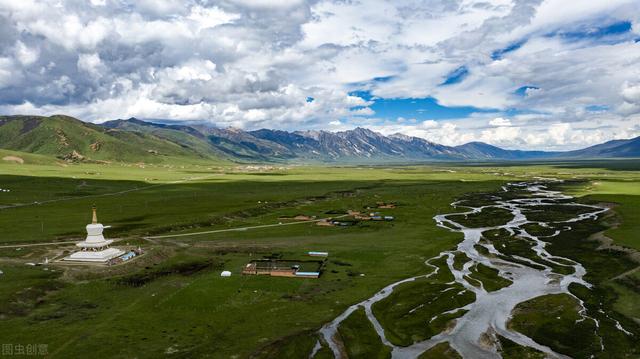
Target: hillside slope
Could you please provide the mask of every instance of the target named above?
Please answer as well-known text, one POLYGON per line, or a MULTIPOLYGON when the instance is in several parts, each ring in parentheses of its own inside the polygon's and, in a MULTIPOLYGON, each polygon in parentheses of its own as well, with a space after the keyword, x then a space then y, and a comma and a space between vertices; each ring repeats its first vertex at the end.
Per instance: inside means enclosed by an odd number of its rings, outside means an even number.
POLYGON ((101 126, 110 129, 116 129, 128 132, 134 132, 153 136, 178 145, 184 150, 191 152, 202 158, 212 157, 222 158, 226 157, 225 153, 211 144, 207 136, 194 128, 189 126, 179 125, 168 125, 143 121, 133 118, 125 120, 115 120, 102 123, 101 126))
POLYGON ((579 150, 560 153, 557 155, 564 158, 640 158, 640 136, 631 139, 621 140, 613 140, 579 150))
POLYGON ((215 159, 215 157, 200 153, 192 149, 182 147, 177 143, 149 134, 125 130, 107 128, 97 125, 83 122, 72 117, 58 115, 49 117, 31 116, 0 116, 0 148, 11 150, 57 157, 63 159, 79 161, 85 160, 135 162, 161 162, 169 158, 184 159, 190 158, 215 159))

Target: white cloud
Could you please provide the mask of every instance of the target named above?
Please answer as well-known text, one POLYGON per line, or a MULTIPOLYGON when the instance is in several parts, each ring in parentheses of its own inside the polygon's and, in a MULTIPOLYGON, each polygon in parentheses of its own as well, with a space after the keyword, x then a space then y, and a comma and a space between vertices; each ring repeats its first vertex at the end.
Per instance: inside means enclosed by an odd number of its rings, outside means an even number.
POLYGON ((624 82, 621 94, 623 101, 623 103, 618 107, 618 111, 624 114, 631 115, 631 114, 640 113, 640 84, 632 84, 628 82, 624 82))
POLYGON ((488 122, 492 126, 498 127, 509 126, 511 126, 512 125, 510 120, 505 118, 497 117, 499 118, 495 118, 488 122))
POLYGON ((14 63, 12 59, 4 57, 0 57, 0 88, 7 87, 17 79, 13 76, 15 70, 14 67, 14 63))
POLYGON ((516 127, 510 127, 503 126, 495 128, 483 130, 480 137, 481 141, 501 146, 510 146, 510 147, 519 142, 518 140, 520 136, 521 132, 520 128, 516 127))
POLYGON ((418 127, 420 128, 427 129, 437 128, 439 125, 437 121, 433 120, 428 120, 420 123, 418 127))
POLYGON ((39 57, 39 53, 38 49, 32 48, 27 47, 22 41, 17 41, 15 47, 15 56, 23 66, 28 66, 34 63, 39 57))
POLYGON ((181 14, 186 12, 186 8, 185 4, 189 3, 181 0, 135 0, 134 5, 140 11, 148 14, 152 14, 155 16, 171 16, 177 14, 181 14))
POLYGON ((191 10, 187 18, 195 22, 199 31, 203 29, 212 28, 224 24, 230 23, 235 20, 241 17, 237 14, 228 13, 217 7, 207 8, 200 6, 194 6, 191 10))
POLYGON ((98 54, 94 53, 90 54, 80 54, 77 62, 77 66, 79 70, 84 71, 90 74, 95 75, 99 75, 101 70, 103 69, 103 65, 100 58, 98 54))
POLYGON ((634 103, 640 103, 640 84, 632 85, 628 83, 625 83, 622 92, 622 97, 625 102, 634 103))
POLYGON ((40 35, 55 44, 63 47, 67 50, 85 49, 89 50, 93 49, 103 40, 107 37, 110 30, 110 24, 108 20, 100 17, 85 22, 76 14, 63 15, 58 18, 45 19, 41 18, 30 19, 21 24, 24 29, 34 35, 40 35))
POLYGON ((365 107, 363 108, 362 108, 354 110, 351 111, 351 114, 355 116, 370 116, 375 114, 375 113, 371 108, 365 107))
POLYGON ((548 133, 551 140, 557 145, 561 145, 565 144, 568 135, 571 129, 571 125, 568 123, 560 123, 556 124, 552 124, 549 128, 548 133))
POLYGON ((260 9, 285 9, 300 5, 304 2, 301 0, 232 0, 232 2, 245 6, 249 8, 260 9))

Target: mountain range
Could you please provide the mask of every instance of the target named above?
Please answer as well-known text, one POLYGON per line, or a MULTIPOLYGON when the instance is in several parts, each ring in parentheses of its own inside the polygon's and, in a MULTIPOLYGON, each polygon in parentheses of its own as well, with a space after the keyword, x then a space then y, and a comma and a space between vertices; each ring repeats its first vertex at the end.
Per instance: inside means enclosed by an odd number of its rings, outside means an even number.
POLYGON ((47 155, 73 161, 161 162, 166 159, 195 159, 211 161, 254 162, 343 163, 389 163, 439 161, 482 161, 623 158, 640 157, 640 137, 626 140, 616 140, 574 151, 556 152, 508 150, 480 142, 473 142, 458 146, 445 146, 420 138, 397 134, 386 136, 365 128, 360 128, 339 132, 317 131, 298 131, 292 132, 268 129, 249 131, 233 128, 222 129, 203 125, 183 125, 148 122, 132 118, 125 120, 114 120, 99 124, 88 123, 68 116, 57 115, 48 117, 34 116, 0 116, 0 149, 47 155))

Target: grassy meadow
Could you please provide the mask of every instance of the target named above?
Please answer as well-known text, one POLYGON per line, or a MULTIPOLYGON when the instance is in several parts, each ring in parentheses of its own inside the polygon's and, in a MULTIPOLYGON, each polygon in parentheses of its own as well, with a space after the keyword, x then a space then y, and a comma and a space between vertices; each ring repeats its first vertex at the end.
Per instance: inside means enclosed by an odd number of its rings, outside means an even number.
MULTIPOLYGON (((565 190, 588 201, 615 202, 616 226, 604 232, 618 245, 640 249, 637 215, 640 207, 640 173, 631 160, 618 163, 479 165, 461 167, 450 164, 412 166, 314 167, 283 165, 257 166, 195 163, 187 164, 57 164, 37 156, 23 164, 0 163, 0 188, 11 190, 0 194, 0 248, 0 267, 0 336, 6 344, 46 343, 51 358, 69 358, 91 353, 95 357, 201 357, 224 358, 304 356, 315 345, 315 331, 353 304, 363 300, 391 282, 430 272, 424 261, 455 246, 462 236, 435 226, 433 215, 456 211, 449 204, 467 193, 496 191, 507 182, 542 177, 556 177, 573 181, 565 190), (28 245, 81 239, 95 203, 100 222, 113 227, 105 231, 106 237, 120 239, 119 246, 141 246, 147 253, 131 262, 110 267, 74 266, 52 263, 46 266, 29 266, 24 264, 62 256, 74 247, 62 244, 32 247, 28 245), (306 259, 306 251, 329 251, 329 262, 319 280, 238 275, 242 267, 251 260, 275 255, 285 259, 306 259), (367 211, 378 202, 396 202, 397 209, 374 210, 396 217, 393 222, 362 222, 352 227, 323 227, 309 223, 144 240, 145 236, 165 236, 281 223, 280 217, 304 214, 321 218, 340 215, 348 210, 367 211), (228 279, 219 276, 221 270, 233 271, 228 279)), ((340 331, 354 357, 370 357, 366 350, 376 342, 356 311, 340 331), (364 338, 353 334, 360 331, 368 333, 364 338)), ((632 301, 638 298, 633 275, 630 283, 611 281, 616 294, 616 309, 631 317, 640 318, 632 301)), ((429 337, 414 324, 392 328, 393 311, 384 325, 395 333, 398 344, 413 336, 429 337)), ((492 273, 478 267, 477 278, 487 284, 495 280, 492 273)), ((317 357, 329 354, 323 347, 317 357)), ((435 350, 449 353, 446 346, 435 350)))

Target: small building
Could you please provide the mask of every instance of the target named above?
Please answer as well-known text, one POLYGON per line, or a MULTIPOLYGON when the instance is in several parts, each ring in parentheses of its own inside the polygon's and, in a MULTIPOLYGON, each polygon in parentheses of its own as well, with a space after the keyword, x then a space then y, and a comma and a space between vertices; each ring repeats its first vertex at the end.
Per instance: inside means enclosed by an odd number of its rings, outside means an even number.
POLYGON ((396 204, 394 203, 377 202, 377 208, 384 209, 392 209, 396 208, 396 204))
POLYGON ((242 272, 243 275, 266 275, 274 277, 319 278, 327 260, 326 258, 322 260, 276 260, 270 259, 254 260, 244 266, 242 272))
POLYGON ((302 272, 298 271, 294 273, 296 277, 311 278, 319 278, 320 274, 320 272, 302 272))
POLYGON ((309 256, 320 257, 326 257, 330 254, 327 252, 309 251, 308 254, 309 256))
POLYGON ((220 275, 222 277, 229 277, 231 276, 231 272, 226 270, 224 271, 222 271, 220 275))
POLYGON ((317 220, 316 225, 321 226, 334 226, 333 222, 329 220, 325 219, 319 221, 318 222, 317 220))

